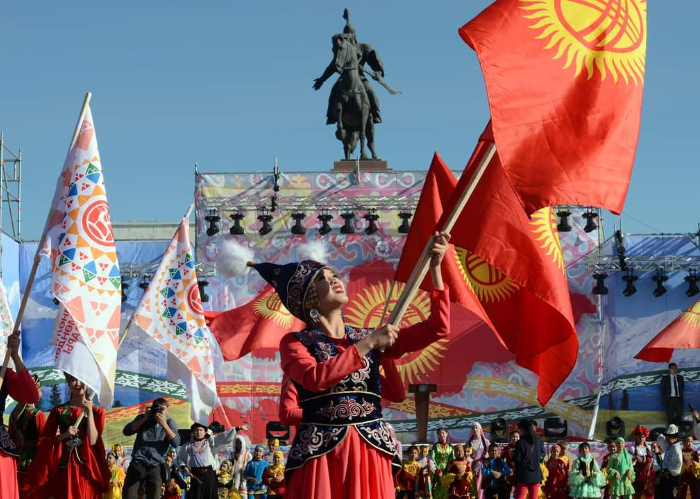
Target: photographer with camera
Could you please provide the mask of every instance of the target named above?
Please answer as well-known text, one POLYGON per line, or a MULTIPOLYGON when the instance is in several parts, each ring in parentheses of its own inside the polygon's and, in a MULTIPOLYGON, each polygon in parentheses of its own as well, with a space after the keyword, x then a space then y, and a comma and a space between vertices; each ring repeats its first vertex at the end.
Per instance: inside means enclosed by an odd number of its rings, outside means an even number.
POLYGON ((124 499, 138 499, 139 489, 143 486, 145 493, 144 499, 160 499, 165 475, 165 456, 170 446, 178 447, 180 443, 180 438, 175 420, 168 418, 169 404, 165 398, 157 398, 145 411, 124 427, 123 432, 125 436, 137 435, 126 476, 123 489, 124 499))

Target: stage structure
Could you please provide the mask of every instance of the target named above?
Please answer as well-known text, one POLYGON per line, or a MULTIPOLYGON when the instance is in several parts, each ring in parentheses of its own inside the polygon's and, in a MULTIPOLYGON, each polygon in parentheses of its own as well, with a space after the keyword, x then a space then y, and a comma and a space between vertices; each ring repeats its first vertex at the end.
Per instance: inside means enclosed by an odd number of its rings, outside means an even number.
MULTIPOLYGON (((4 132, 0 132, 0 230, 16 241, 21 241, 21 223, 22 201, 21 189, 22 181, 22 152, 21 147, 16 153, 7 145, 4 139, 4 132)), ((2 240, 0 240, 0 256, 4 250, 2 240)), ((12 273, 17 274, 15 269, 12 273)))

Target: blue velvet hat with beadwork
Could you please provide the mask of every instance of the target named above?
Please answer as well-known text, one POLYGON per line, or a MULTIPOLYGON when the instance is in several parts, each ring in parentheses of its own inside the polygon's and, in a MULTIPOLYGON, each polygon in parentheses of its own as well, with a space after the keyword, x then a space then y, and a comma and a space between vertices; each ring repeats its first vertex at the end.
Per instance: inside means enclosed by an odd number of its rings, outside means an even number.
POLYGON ((267 263, 251 263, 247 264, 255 269, 277 292, 282 302, 292 315, 307 323, 309 319, 304 308, 304 302, 311 284, 322 269, 330 267, 326 265, 313 260, 306 260, 299 262, 294 262, 282 265, 267 263))

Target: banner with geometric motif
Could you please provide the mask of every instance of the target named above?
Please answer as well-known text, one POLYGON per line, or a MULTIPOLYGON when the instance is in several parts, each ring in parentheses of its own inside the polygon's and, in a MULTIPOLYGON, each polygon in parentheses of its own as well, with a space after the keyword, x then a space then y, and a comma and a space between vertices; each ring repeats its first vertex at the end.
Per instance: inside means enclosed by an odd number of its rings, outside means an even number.
POLYGON ((7 299, 5 286, 0 279, 0 358, 4 359, 7 347, 7 339, 12 332, 14 327, 14 323, 7 299))
POLYGON ((138 326, 160 344, 171 354, 179 360, 186 370, 169 369, 169 378, 176 377, 185 383, 192 405, 192 417, 194 421, 206 422, 210 411, 217 403, 216 385, 211 342, 211 333, 206 325, 195 268, 194 252, 188 238, 189 211, 180 224, 134 314, 134 320, 138 326), (189 375, 183 376, 183 372, 189 371, 189 375))
MULTIPOLYGON (((45 230, 43 253, 51 258, 52 264, 51 292, 62 304, 61 311, 70 315, 65 319, 59 316, 54 325, 54 337, 72 334, 60 327, 73 322, 90 356, 81 357, 81 362, 94 362, 100 375, 99 385, 96 380, 83 379, 98 395, 101 404, 109 406, 113 401, 121 307, 121 278, 113 236, 102 168, 91 111, 89 106, 79 127, 79 133, 69 152, 57 184, 49 218, 45 230)), ((56 359, 62 354, 57 345, 56 359)))

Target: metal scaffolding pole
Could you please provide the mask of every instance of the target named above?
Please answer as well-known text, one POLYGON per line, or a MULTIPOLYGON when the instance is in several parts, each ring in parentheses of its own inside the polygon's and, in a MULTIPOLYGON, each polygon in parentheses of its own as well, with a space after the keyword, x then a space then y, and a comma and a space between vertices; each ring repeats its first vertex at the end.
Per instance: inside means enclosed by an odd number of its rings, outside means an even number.
POLYGON ((16 153, 8 147, 4 140, 4 133, 0 131, 0 229, 18 241, 21 241, 21 193, 22 171, 22 152, 21 148, 16 153))

